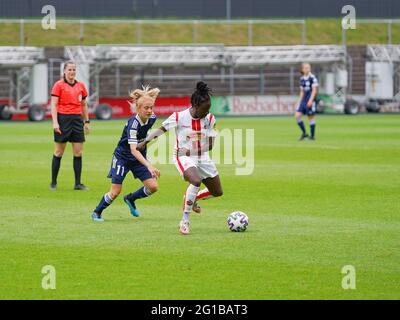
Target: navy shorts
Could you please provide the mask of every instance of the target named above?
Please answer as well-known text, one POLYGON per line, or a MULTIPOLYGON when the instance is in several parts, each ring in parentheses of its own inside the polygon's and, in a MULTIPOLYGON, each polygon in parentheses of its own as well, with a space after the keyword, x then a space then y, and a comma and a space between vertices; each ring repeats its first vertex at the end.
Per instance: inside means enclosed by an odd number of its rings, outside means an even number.
POLYGON ((316 114, 316 102, 314 101, 312 105, 312 107, 307 107, 307 102, 302 102, 297 109, 296 112, 299 112, 303 114, 303 115, 312 116, 316 114))
POLYGON ((128 161, 118 158, 113 154, 112 160, 111 167, 107 177, 112 179, 112 184, 122 184, 125 178, 129 171, 131 171, 134 177, 139 179, 142 181, 152 178, 150 171, 144 165, 137 161, 128 161))

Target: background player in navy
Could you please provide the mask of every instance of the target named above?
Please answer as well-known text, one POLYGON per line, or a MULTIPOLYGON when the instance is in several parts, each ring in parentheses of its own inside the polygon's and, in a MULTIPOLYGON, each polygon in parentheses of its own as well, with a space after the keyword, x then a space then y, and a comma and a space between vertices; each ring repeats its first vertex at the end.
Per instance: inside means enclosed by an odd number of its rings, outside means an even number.
POLYGON ((110 205, 115 200, 122 190, 122 184, 128 172, 131 171, 135 177, 142 181, 144 186, 132 193, 124 196, 124 201, 129 207, 132 215, 136 217, 140 215, 134 202, 138 199, 147 197, 156 192, 158 188, 156 179, 160 176, 159 170, 153 166, 146 158, 146 148, 139 150, 137 148, 137 144, 145 140, 148 132, 155 122, 156 118, 153 112, 153 107, 160 90, 158 88, 150 89, 146 86, 143 90, 136 89, 130 95, 137 108, 137 114, 131 117, 128 121, 123 130, 121 138, 115 150, 112 158, 112 162, 108 177, 112 179, 110 191, 104 195, 92 214, 93 221, 104 221, 101 215, 104 209, 110 205))
POLYGON ((315 99, 317 92, 318 83, 317 79, 311 72, 311 67, 309 63, 303 63, 301 66, 301 71, 302 75, 300 79, 300 103, 296 111, 295 115, 297 123, 301 130, 302 134, 299 140, 304 140, 302 139, 308 138, 311 140, 315 140, 315 125, 316 104, 315 99), (310 125, 310 129, 311 137, 307 134, 302 117, 303 114, 308 116, 310 125))

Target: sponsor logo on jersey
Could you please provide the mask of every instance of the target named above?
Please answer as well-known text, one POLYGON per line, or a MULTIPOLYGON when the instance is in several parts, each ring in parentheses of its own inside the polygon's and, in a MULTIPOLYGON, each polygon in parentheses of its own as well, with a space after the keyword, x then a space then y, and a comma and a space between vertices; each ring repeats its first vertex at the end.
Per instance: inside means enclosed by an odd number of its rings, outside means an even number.
POLYGON ((187 136, 186 138, 187 140, 198 141, 202 139, 203 138, 205 138, 206 134, 202 132, 190 132, 187 136))
POLYGON ((137 131, 138 130, 130 130, 130 138, 136 139, 137 131))
POLYGON ((138 125, 138 121, 135 119, 133 122, 131 127, 134 129, 137 129, 138 125))

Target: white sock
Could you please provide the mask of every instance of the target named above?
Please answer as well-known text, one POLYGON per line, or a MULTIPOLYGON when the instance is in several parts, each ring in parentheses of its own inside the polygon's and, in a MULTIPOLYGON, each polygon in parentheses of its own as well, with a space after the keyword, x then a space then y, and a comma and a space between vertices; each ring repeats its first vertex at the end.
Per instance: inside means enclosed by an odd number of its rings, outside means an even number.
POLYGON ((195 200, 196 200, 196 196, 200 188, 190 184, 187 189, 185 194, 184 201, 184 206, 183 213, 184 211, 183 218, 184 220, 188 220, 189 218, 189 214, 192 210, 193 205, 195 200))
POLYGON ((185 221, 189 221, 189 213, 185 212, 183 214, 183 220, 185 221))

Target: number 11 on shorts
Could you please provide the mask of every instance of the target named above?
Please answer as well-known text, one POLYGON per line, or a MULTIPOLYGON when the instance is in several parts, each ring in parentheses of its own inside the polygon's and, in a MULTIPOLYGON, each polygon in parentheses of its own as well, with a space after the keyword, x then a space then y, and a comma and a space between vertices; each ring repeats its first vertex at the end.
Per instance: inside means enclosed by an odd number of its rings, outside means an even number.
POLYGON ((117 166, 117 173, 115 174, 123 176, 124 174, 124 169, 125 171, 124 166, 118 165, 117 166), (121 175, 120 173, 121 170, 121 175))

